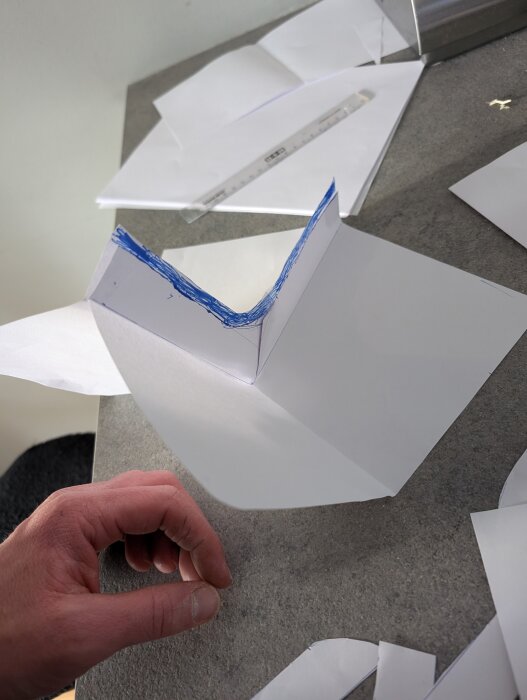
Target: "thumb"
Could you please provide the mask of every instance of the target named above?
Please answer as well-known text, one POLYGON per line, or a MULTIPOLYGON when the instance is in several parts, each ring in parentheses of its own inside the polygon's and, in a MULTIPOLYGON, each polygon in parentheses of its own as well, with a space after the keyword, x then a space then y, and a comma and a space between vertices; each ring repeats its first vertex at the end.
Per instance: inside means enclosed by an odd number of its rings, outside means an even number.
POLYGON ((220 598, 215 588, 201 581, 193 581, 159 585, 143 588, 135 591, 116 594, 90 594, 89 614, 87 610, 95 637, 92 648, 101 659, 105 658, 123 647, 172 635, 193 628, 210 620, 217 614, 220 604, 220 598))

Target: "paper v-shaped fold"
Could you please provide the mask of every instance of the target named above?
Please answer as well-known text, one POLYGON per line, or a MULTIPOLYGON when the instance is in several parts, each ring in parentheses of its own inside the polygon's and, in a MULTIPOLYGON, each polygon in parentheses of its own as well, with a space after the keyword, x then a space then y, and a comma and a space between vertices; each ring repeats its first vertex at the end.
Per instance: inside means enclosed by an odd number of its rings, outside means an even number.
POLYGON ((317 505, 395 495, 527 328, 527 297, 346 226, 338 218, 338 198, 332 186, 300 238, 271 291, 249 312, 235 313, 119 230, 108 248, 90 289, 95 318, 109 349, 137 403, 171 449, 214 496, 227 503, 241 508, 273 508, 317 505))

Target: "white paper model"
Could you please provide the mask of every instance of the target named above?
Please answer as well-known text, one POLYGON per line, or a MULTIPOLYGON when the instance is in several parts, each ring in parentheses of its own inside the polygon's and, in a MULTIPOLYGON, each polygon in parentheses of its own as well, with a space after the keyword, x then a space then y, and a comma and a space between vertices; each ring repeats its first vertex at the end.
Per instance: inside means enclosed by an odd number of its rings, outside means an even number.
POLYGON ((522 245, 527 248, 527 142, 501 156, 489 164, 474 172, 450 187, 451 191, 485 217, 522 245))
POLYGON ((275 284, 253 309, 236 313, 142 247, 123 231, 118 229, 92 286, 93 310, 99 329, 135 400, 171 449, 212 494, 224 502, 241 508, 274 508, 316 505, 395 495, 527 328, 527 297, 339 223, 337 194, 332 186, 296 244, 275 284))

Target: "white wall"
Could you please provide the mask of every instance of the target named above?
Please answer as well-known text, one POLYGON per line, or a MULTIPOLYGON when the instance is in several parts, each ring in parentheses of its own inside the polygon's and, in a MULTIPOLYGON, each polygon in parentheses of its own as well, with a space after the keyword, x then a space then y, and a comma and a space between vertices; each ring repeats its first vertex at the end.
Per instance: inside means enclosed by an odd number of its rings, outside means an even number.
MULTIPOLYGON (((73 302, 82 296, 101 249, 113 227, 114 212, 97 210, 93 199, 118 168, 127 84, 287 13, 310 4, 313 0, 114 0, 2 0, 0 8, 0 324, 73 302)), ((95 429, 98 400, 36 386, 21 380, 0 377, 0 474, 17 455, 32 444, 64 433, 95 429)))

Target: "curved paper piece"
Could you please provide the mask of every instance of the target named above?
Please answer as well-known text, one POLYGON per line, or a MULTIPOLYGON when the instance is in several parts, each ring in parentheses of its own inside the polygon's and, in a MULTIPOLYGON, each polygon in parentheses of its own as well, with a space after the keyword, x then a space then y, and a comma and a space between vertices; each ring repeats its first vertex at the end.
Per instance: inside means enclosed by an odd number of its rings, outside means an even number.
POLYGON ((253 700, 320 700, 340 700, 345 697, 369 676, 376 668, 378 656, 377 645, 363 641, 343 638, 320 641, 313 644, 257 694, 254 696, 253 700))
POLYGON ((168 446, 210 493, 223 502, 239 508, 291 508, 381 497, 389 494, 389 490, 329 444, 304 426, 284 409, 250 385, 228 375, 113 312, 95 303, 93 312, 107 345, 129 386, 137 404, 168 446))
POLYGON ((434 685, 436 659, 435 655, 380 641, 379 646, 379 658, 373 700, 422 700, 434 685))
POLYGON ((500 495, 499 504, 499 508, 512 506, 527 503, 527 450, 514 466, 507 479, 500 495))

